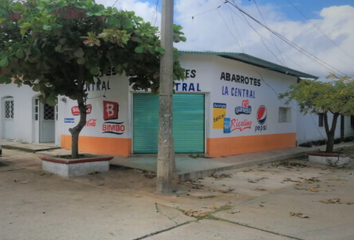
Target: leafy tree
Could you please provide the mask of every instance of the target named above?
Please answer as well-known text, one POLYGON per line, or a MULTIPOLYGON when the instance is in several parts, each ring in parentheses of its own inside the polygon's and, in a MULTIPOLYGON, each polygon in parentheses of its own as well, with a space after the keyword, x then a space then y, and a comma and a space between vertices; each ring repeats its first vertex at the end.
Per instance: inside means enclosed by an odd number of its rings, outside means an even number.
MULTIPOLYGON (((160 44, 158 29, 134 14, 134 12, 123 11, 97 4, 92 0, 26 0, 22 1, 0 0, 0 83, 9 83, 13 81, 19 85, 24 84, 31 86, 34 91, 38 91, 42 94, 41 101, 55 106, 58 95, 63 95, 77 101, 80 112, 80 121, 75 127, 70 129, 72 137, 72 158, 78 157, 78 137, 86 122, 86 105, 87 93, 84 89, 86 85, 94 83, 94 77, 100 74, 108 74, 113 70, 119 74, 126 74, 133 89, 150 89, 154 93, 159 92, 159 74, 160 58, 164 51, 160 44)), ((174 60, 174 80, 184 79, 184 69, 182 69, 178 60, 177 49, 175 49, 174 60)), ((180 26, 174 25, 174 42, 186 41, 180 26)))
POLYGON ((282 99, 286 98, 286 103, 288 104, 293 100, 298 102, 301 112, 305 114, 309 113, 313 113, 317 114, 322 113, 324 114, 324 124, 327 137, 326 153, 332 153, 333 149, 335 133, 338 117, 341 115, 354 115, 354 79, 349 77, 344 77, 340 78, 332 74, 327 77, 333 80, 329 82, 302 80, 298 83, 290 86, 290 90, 282 94, 279 94, 279 98, 282 99), (328 120, 328 113, 334 114, 331 125, 328 120))

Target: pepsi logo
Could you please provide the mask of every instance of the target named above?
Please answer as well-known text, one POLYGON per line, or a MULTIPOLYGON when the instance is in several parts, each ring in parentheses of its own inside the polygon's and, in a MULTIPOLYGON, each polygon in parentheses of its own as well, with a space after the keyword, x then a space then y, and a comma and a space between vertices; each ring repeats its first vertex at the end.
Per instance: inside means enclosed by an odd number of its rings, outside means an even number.
POLYGON ((260 125, 261 125, 265 124, 267 116, 267 111, 265 106, 263 105, 262 105, 258 108, 257 115, 257 120, 260 125))

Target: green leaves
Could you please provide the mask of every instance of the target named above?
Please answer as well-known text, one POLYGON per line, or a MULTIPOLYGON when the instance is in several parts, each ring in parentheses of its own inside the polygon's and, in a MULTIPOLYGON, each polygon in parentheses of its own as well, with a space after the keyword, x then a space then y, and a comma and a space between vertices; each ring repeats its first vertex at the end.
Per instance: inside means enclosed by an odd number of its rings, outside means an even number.
POLYGON ((77 48, 79 49, 76 49, 74 53, 75 57, 80 58, 82 58, 84 55, 85 54, 82 48, 77 48))
POLYGON ((3 67, 4 68, 8 66, 9 65, 9 61, 7 56, 3 57, 0 61, 0 67, 3 67))
MULTIPOLYGON (((161 46, 158 29, 138 16, 133 12, 121 11, 111 7, 106 8, 102 5, 96 4, 94 0, 35 0, 13 1, 8 6, 0 0, 0 62, 0 67, 6 69, 7 73, 0 76, 0 83, 10 82, 12 74, 16 74, 26 76, 26 84, 33 86, 33 90, 41 92, 47 100, 54 104, 56 96, 63 95, 76 99, 78 95, 78 81, 93 82, 100 73, 111 74, 111 67, 115 66, 115 73, 120 75, 124 73, 128 76, 136 76, 131 83, 140 88, 157 92, 159 87, 159 79, 158 75, 160 64, 160 55, 165 54, 165 50, 161 46)), ((174 79, 184 79, 184 73, 178 61, 178 55, 174 53, 174 79)), ((181 27, 176 25, 174 29, 174 37, 181 41, 185 40, 181 27)), ((24 81, 18 81, 21 85, 24 81)))
POLYGON ((98 67, 94 67, 90 69, 90 73, 95 76, 99 74, 100 70, 100 68, 98 67))
POLYGON ((19 49, 16 53, 16 57, 21 59, 24 58, 24 53, 22 49, 19 49))
POLYGON ((86 59, 82 57, 78 59, 77 58, 77 63, 81 65, 85 64, 86 63, 86 59))
POLYGON ((43 25, 43 30, 49 31, 52 30, 52 26, 48 25, 43 25))
POLYGON ((41 85, 37 84, 33 86, 32 89, 33 91, 38 92, 40 91, 40 86, 41 85))
POLYGON ((135 53, 143 53, 144 51, 144 46, 140 46, 142 45, 139 46, 135 48, 135 53))

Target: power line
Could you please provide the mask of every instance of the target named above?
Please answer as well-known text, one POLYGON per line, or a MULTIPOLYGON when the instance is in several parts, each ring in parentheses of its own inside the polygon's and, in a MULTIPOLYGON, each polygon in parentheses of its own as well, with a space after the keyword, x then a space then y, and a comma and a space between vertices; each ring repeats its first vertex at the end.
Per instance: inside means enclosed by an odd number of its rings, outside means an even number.
POLYGON ((158 10, 159 0, 157 0, 155 10, 155 16, 154 25, 156 25, 157 18, 158 14, 158 10))
POLYGON ((119 0, 116 0, 112 6, 113 8, 115 5, 119 0))
POLYGON ((180 21, 191 18, 192 20, 197 16, 203 15, 204 14, 218 9, 223 5, 227 3, 227 1, 224 2, 224 3, 220 5, 215 8, 205 11, 201 13, 197 14, 187 17, 176 20, 177 22, 180 21))
POLYGON ((229 28, 223 16, 220 14, 219 9, 217 9, 217 11, 220 16, 224 22, 228 31, 230 34, 231 35, 234 37, 239 46, 241 50, 241 52, 243 48, 237 39, 232 33, 229 28))
MULTIPOLYGON (((270 32, 269 34, 270 36, 273 41, 274 44, 276 48, 277 49, 280 56, 283 62, 283 66, 284 64, 286 67, 286 63, 283 58, 279 48, 278 47, 276 43, 272 34, 270 32)), ((264 17, 263 16, 263 15, 260 10, 260 8, 259 8, 257 3, 256 0, 253 0, 254 3, 257 8, 258 11, 260 15, 263 20, 264 23, 267 27, 267 24, 264 17)))
POLYGON ((265 43, 264 40, 263 36, 251 25, 244 15, 242 15, 245 21, 257 34, 258 35, 259 35, 261 40, 263 44, 266 48, 278 61, 281 65, 284 65, 280 60, 268 47, 265 43))
POLYGON ((332 66, 321 60, 307 51, 289 40, 273 30, 266 26, 262 23, 249 14, 243 10, 238 6, 228 1, 225 1, 237 9, 242 13, 247 16, 260 25, 265 28, 276 36, 278 37, 289 45, 296 49, 300 52, 302 53, 316 62, 329 71, 329 73, 332 73, 336 71, 338 73, 342 73, 336 75, 341 75, 345 76, 348 75, 344 73, 332 66))
POLYGON ((313 27, 314 27, 320 32, 331 42, 339 49, 340 49, 342 53, 343 53, 348 57, 354 62, 354 59, 350 56, 344 51, 331 39, 319 28, 321 27, 319 27, 315 24, 309 19, 306 16, 302 11, 298 8, 289 0, 287 0, 305 19, 310 23, 311 23, 313 27))
MULTIPOLYGON (((264 80, 263 76, 260 71, 259 72, 255 66, 251 64, 251 66, 255 73, 258 74, 263 83, 267 85, 274 93, 279 101, 283 104, 284 104, 278 97, 279 94, 276 91, 273 87, 264 80)), ((220 13, 218 9, 218 12, 220 16, 223 20, 225 24, 227 29, 229 32, 235 39, 238 43, 238 41, 234 35, 233 35, 229 29, 229 28, 225 20, 220 13)), ((249 57, 245 52, 244 48, 242 48, 244 54, 246 54, 245 57, 249 59, 250 61, 249 57)), ((294 107, 290 107, 295 111, 297 111, 294 107)), ((262 39, 263 36, 259 34, 259 35, 262 39)), ((236 24, 235 26, 235 27, 237 31, 236 24)), ((254 28, 253 29, 258 33, 254 28)), ((248 22, 246 18, 245 20, 248 22)), ((292 101, 291 104, 293 105, 292 101)), ((266 44, 265 46, 267 47, 266 44)))
MULTIPOLYGON (((275 89, 269 84, 265 81, 262 74, 257 69, 253 64, 252 66, 253 70, 258 74, 264 84, 266 84, 274 93, 279 101, 283 104, 285 104, 278 98, 279 94, 275 89)), ((314 120, 312 115, 310 113, 310 116, 315 124, 316 127, 319 132, 320 136, 323 138, 322 134, 320 130, 316 124, 315 120, 314 120)), ((301 113, 300 111, 296 109, 293 102, 290 102, 292 106, 291 107, 295 112, 300 113, 301 113)), ((232 19, 236 29, 237 33, 239 33, 237 29, 236 25, 233 19, 233 15, 232 18, 232 19)), ((230 30, 229 29, 223 17, 224 23, 225 23, 228 30, 230 30)), ((229 31, 231 35, 235 38, 233 34, 229 31)), ((242 47, 243 53, 245 53, 244 47, 243 49, 242 47)), ((258 34, 262 39, 263 36, 259 34, 258 34)), ((223 16, 219 13, 219 14, 221 17, 223 16)), ((234 13, 239 17, 235 12, 234 13)), ((245 56, 248 58, 248 55, 245 56)), ((247 20, 246 20, 248 24, 249 24, 247 20)), ((297 65, 295 61, 294 63, 297 65)), ((233 12, 230 8, 229 9, 233 12)), ((292 59, 290 58, 289 58, 290 60, 292 59)), ((256 32, 258 33, 257 30, 256 32)), ((237 39, 236 40, 238 43, 237 39)), ((301 68, 300 65, 299 67, 301 68)), ((242 21, 242 18, 241 19, 242 21)), ((242 44, 242 41, 241 42, 242 44)), ((284 62, 284 59, 283 60, 284 62)))
MULTIPOLYGON (((237 12, 236 12, 228 6, 229 10, 235 14, 237 16, 244 22, 252 28, 258 35, 260 37, 268 42, 271 46, 275 47, 268 39, 263 36, 253 28, 252 27, 245 17, 243 15, 243 18, 238 15, 237 12)), ((306 70, 304 68, 298 64, 291 58, 285 53, 280 52, 286 57, 297 66, 304 71, 306 70)), ((233 22, 235 28, 237 32, 238 33, 239 33, 236 26, 234 19, 233 22)), ((244 47, 243 48, 243 53, 246 53, 244 47)), ((233 20, 233 16, 231 14, 232 18, 233 20)), ((241 42, 242 44, 242 41, 241 42)))

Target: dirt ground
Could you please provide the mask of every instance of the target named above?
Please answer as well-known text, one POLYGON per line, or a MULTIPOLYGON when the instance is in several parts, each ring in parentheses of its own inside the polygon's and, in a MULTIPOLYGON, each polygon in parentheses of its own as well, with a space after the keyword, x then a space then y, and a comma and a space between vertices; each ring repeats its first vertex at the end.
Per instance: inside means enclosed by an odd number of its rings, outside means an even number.
POLYGON ((217 173, 212 176, 194 181, 175 183, 176 193, 168 195, 155 194, 155 174, 115 166, 111 166, 111 171, 104 173, 94 173, 90 175, 67 179, 41 171, 41 162, 36 154, 4 149, 4 153, 0 160, 0 240, 45 239, 201 239, 347 239, 354 239, 354 230, 352 226, 354 219, 354 176, 353 159, 347 167, 331 167, 309 163, 306 159, 296 159, 217 173))

